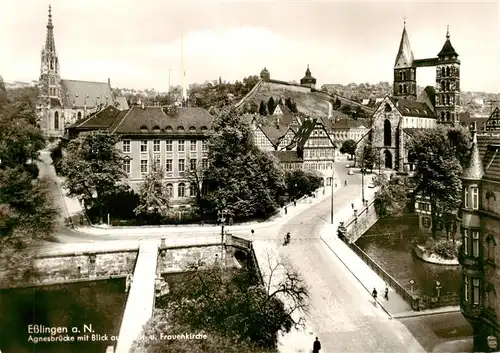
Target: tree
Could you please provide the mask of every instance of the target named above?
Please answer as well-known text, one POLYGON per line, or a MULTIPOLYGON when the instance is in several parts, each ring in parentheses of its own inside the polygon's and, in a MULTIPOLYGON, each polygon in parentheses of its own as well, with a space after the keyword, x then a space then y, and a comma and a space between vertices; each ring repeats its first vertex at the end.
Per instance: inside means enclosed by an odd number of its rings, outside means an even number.
POLYGON ((87 211, 94 208, 98 210, 100 223, 102 223, 105 204, 104 200, 111 195, 124 190, 127 186, 122 182, 128 176, 123 169, 123 158, 115 145, 121 138, 118 136, 102 130, 82 133, 75 139, 69 142, 66 156, 63 160, 62 165, 62 173, 65 178, 64 186, 69 192, 69 197, 76 197, 83 202, 84 206, 87 211))
MULTIPOLYGON (((257 280, 254 272, 247 267, 221 269, 220 264, 206 261, 190 264, 184 277, 170 282, 168 294, 156 299, 157 307, 164 310, 151 325, 157 329, 172 328, 190 328, 189 332, 214 332, 215 340, 219 337, 231 339, 234 344, 241 345, 245 350, 260 346, 261 350, 276 348, 276 336, 278 332, 290 332, 291 328, 304 327, 304 316, 309 310, 309 294, 308 289, 301 275, 283 259, 268 253, 265 280, 270 285, 263 285, 257 280)), ((218 352, 227 352, 219 348, 218 352)))
POLYGON ((403 214, 410 201, 409 197, 409 193, 412 189, 411 179, 406 176, 394 176, 389 179, 389 181, 385 175, 378 175, 374 181, 374 185, 379 187, 379 189, 375 194, 375 204, 379 217, 392 216, 398 216, 403 214))
POLYGON ((134 209, 135 215, 140 215, 146 218, 151 222, 156 224, 160 222, 162 218, 166 217, 168 212, 170 195, 166 185, 163 179, 165 175, 164 169, 159 166, 154 165, 146 176, 144 182, 141 186, 139 192, 139 205, 134 209))
POLYGON ((293 98, 287 97, 285 100, 285 106, 293 113, 297 113, 298 111, 296 103, 291 99, 293 98))
POLYGON ((377 150, 372 146, 371 142, 367 142, 360 150, 361 156, 360 160, 361 168, 365 168, 370 170, 371 172, 378 161, 379 162, 377 150))
POLYGON ((436 129, 426 129, 418 132, 410 143, 410 148, 417 157, 415 167, 415 172, 413 178, 415 185, 415 194, 423 196, 429 200, 431 206, 432 234, 433 238, 436 238, 438 222, 443 220, 446 214, 454 214, 457 210, 461 202, 461 193, 462 185, 460 177, 462 172, 462 168, 459 161, 455 155, 455 150, 448 139, 448 131, 442 128, 436 129))
POLYGON ((334 102, 332 102, 332 107, 334 110, 338 110, 342 105, 340 99, 339 100, 338 96, 334 102))
POLYGON ((265 103, 261 100, 259 108, 259 114, 263 116, 266 116, 268 112, 267 111, 267 107, 265 103))
POLYGON ((340 152, 343 154, 349 154, 352 159, 356 151, 356 143, 354 140, 350 139, 345 141, 344 141, 341 148, 340 147, 340 152))
POLYGON ((265 217, 272 213, 279 205, 285 190, 284 175, 276 159, 272 158, 268 153, 258 149, 255 144, 250 124, 250 118, 239 116, 234 108, 225 108, 212 124, 212 134, 208 143, 209 148, 208 157, 209 166, 205 174, 205 178, 208 185, 207 200, 212 211, 228 208, 232 211, 235 218, 265 217))
POLYGON ((289 170, 285 172, 285 182, 288 196, 292 199, 297 199, 306 195, 310 195, 317 189, 322 186, 323 182, 323 178, 319 175, 311 171, 299 169, 294 170, 289 170))
POLYGON ((206 204, 207 202, 204 196, 203 191, 203 186, 205 182, 205 169, 200 161, 195 168, 189 168, 184 174, 185 178, 188 180, 191 190, 194 190, 195 196, 195 204, 198 210, 198 213, 202 221, 204 220, 206 204))
POLYGON ((273 113, 275 109, 277 104, 276 104, 274 99, 272 98, 274 97, 269 97, 269 99, 267 103, 267 106, 269 114, 273 114, 273 113))
POLYGON ((249 92, 259 81, 260 79, 258 76, 254 75, 252 76, 250 76, 243 78, 243 84, 245 88, 246 91, 245 94, 249 92))

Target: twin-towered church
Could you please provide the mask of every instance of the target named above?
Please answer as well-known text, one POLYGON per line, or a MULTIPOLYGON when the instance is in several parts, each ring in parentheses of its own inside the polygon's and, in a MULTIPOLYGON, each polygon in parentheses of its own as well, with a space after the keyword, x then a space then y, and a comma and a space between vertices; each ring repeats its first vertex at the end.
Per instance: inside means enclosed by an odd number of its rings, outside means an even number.
POLYGON ((402 35, 399 49, 394 66, 394 73, 393 96, 385 97, 374 113, 370 132, 364 137, 362 143, 371 138, 372 145, 379 153, 378 158, 382 168, 393 169, 401 172, 411 170, 413 165, 412 161, 405 146, 407 141, 417 129, 433 128, 440 124, 449 124, 458 125, 460 121, 460 63, 457 53, 451 44, 449 30, 447 31, 444 45, 435 58, 415 59, 410 44, 405 24, 402 35), (418 67, 436 67, 436 87, 428 86, 421 93, 417 93, 417 83, 416 79, 418 67))

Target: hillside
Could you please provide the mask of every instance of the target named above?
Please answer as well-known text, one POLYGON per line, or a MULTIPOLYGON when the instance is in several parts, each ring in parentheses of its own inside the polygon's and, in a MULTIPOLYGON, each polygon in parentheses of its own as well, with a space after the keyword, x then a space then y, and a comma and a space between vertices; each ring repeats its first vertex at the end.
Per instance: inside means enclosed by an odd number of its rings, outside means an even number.
MULTIPOLYGON (((362 84, 351 83, 347 85, 335 84, 328 84, 322 85, 321 90, 348 98, 359 103, 364 99, 375 98, 382 98, 386 95, 391 95, 393 90, 391 82, 379 82, 378 84, 360 83, 362 84)), ((473 92, 469 91, 462 91, 461 94, 462 103, 465 109, 473 115, 489 115, 492 110, 492 108, 487 101, 496 100, 496 106, 494 103, 493 107, 500 105, 500 93, 473 92)), ((418 87, 417 91, 421 92, 424 87, 418 87)))
POLYGON ((358 111, 365 114, 370 114, 373 110, 358 103, 351 100, 324 92, 312 90, 307 88, 275 80, 268 82, 259 81, 249 93, 241 100, 236 105, 237 108, 244 109, 249 106, 258 106, 261 102, 267 102, 271 96, 275 100, 280 98, 284 101, 285 99, 290 98, 294 101, 297 107, 298 111, 306 115, 315 116, 328 116, 329 112, 329 103, 334 104, 338 97, 344 110, 358 111))

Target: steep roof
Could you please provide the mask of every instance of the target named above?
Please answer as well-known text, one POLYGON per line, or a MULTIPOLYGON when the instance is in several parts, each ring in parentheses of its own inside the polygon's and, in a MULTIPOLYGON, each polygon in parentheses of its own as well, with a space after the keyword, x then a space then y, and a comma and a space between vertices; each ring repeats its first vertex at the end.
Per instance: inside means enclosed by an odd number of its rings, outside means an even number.
POLYGON ((462 174, 462 179, 475 180, 479 180, 484 176, 484 171, 478 146, 477 137, 476 133, 474 133, 470 159, 468 165, 465 169, 462 174))
POLYGON ((277 145, 282 138, 286 135, 289 130, 288 126, 287 126, 283 124, 271 124, 269 125, 259 126, 259 127, 273 145, 277 145))
POLYGON ((94 82, 88 81, 66 80, 61 80, 62 96, 64 106, 86 107, 91 109, 101 104, 108 105, 113 103, 113 97, 111 88, 108 82, 94 82))
POLYGON ((312 77, 311 72, 308 65, 306 70, 305 75, 300 81, 301 81, 301 84, 310 83, 316 83, 316 78, 312 77))
POLYGON ((395 61, 394 68, 400 68, 411 67, 413 64, 414 58, 407 32, 406 31, 406 27, 404 27, 401 39, 398 53, 395 61))
POLYGON ((438 57, 450 56, 458 56, 458 54, 453 47, 450 40, 450 35, 448 30, 446 37, 446 40, 441 50, 438 54, 438 57))
POLYGON ((435 114, 426 103, 392 97, 389 97, 398 110, 403 116, 415 117, 436 118, 435 114))
POLYGON ((486 152, 489 145, 493 145, 500 144, 500 134, 482 133, 478 134, 477 133, 477 138, 479 151, 482 158, 484 158, 486 152))
MULTIPOLYGON (((99 111, 77 121, 68 128, 76 128, 89 130, 100 129, 108 129, 115 121, 120 115, 120 110, 113 106, 110 105, 99 111)), ((122 116, 125 114, 123 112, 122 116)))
POLYGON ((496 107, 488 119, 485 125, 486 125, 486 130, 489 131, 500 130, 500 109, 497 107, 496 107))
POLYGON ((493 145, 488 145, 484 158, 483 157, 485 171, 483 179, 489 180, 493 180, 500 181, 500 143, 493 145))
POLYGON ((147 107, 143 108, 136 106, 128 110, 121 120, 116 120, 111 127, 112 132, 123 134, 148 134, 156 132, 191 135, 200 134, 204 134, 206 130, 210 129, 213 118, 205 109, 196 107, 183 107, 177 108, 178 112, 174 117, 164 113, 165 107, 147 107))
POLYGON ((421 92, 417 98, 417 101, 420 102, 426 103, 429 108, 434 112, 435 110, 435 105, 436 99, 435 101, 436 93, 435 88, 432 86, 426 86, 421 92))

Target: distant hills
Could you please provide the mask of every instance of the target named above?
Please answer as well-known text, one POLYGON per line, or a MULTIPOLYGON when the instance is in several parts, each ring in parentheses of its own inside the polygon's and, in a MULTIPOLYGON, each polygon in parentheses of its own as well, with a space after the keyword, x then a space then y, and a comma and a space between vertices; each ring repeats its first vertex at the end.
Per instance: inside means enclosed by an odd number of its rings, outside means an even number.
MULTIPOLYGON (((363 99, 374 98, 382 98, 386 95, 391 95, 393 90, 392 83, 388 82, 379 82, 378 84, 360 83, 361 84, 351 83, 347 85, 337 84, 325 84, 321 86, 321 91, 326 91, 332 94, 337 94, 357 102, 362 102, 363 99)), ((500 93, 473 92, 467 91, 462 91, 461 96, 462 104, 465 110, 469 111, 473 116, 489 115, 495 106, 500 106, 500 93), (492 106, 486 101, 498 101, 492 105, 492 106)), ((418 87, 416 91, 421 92, 424 87, 418 87)))

